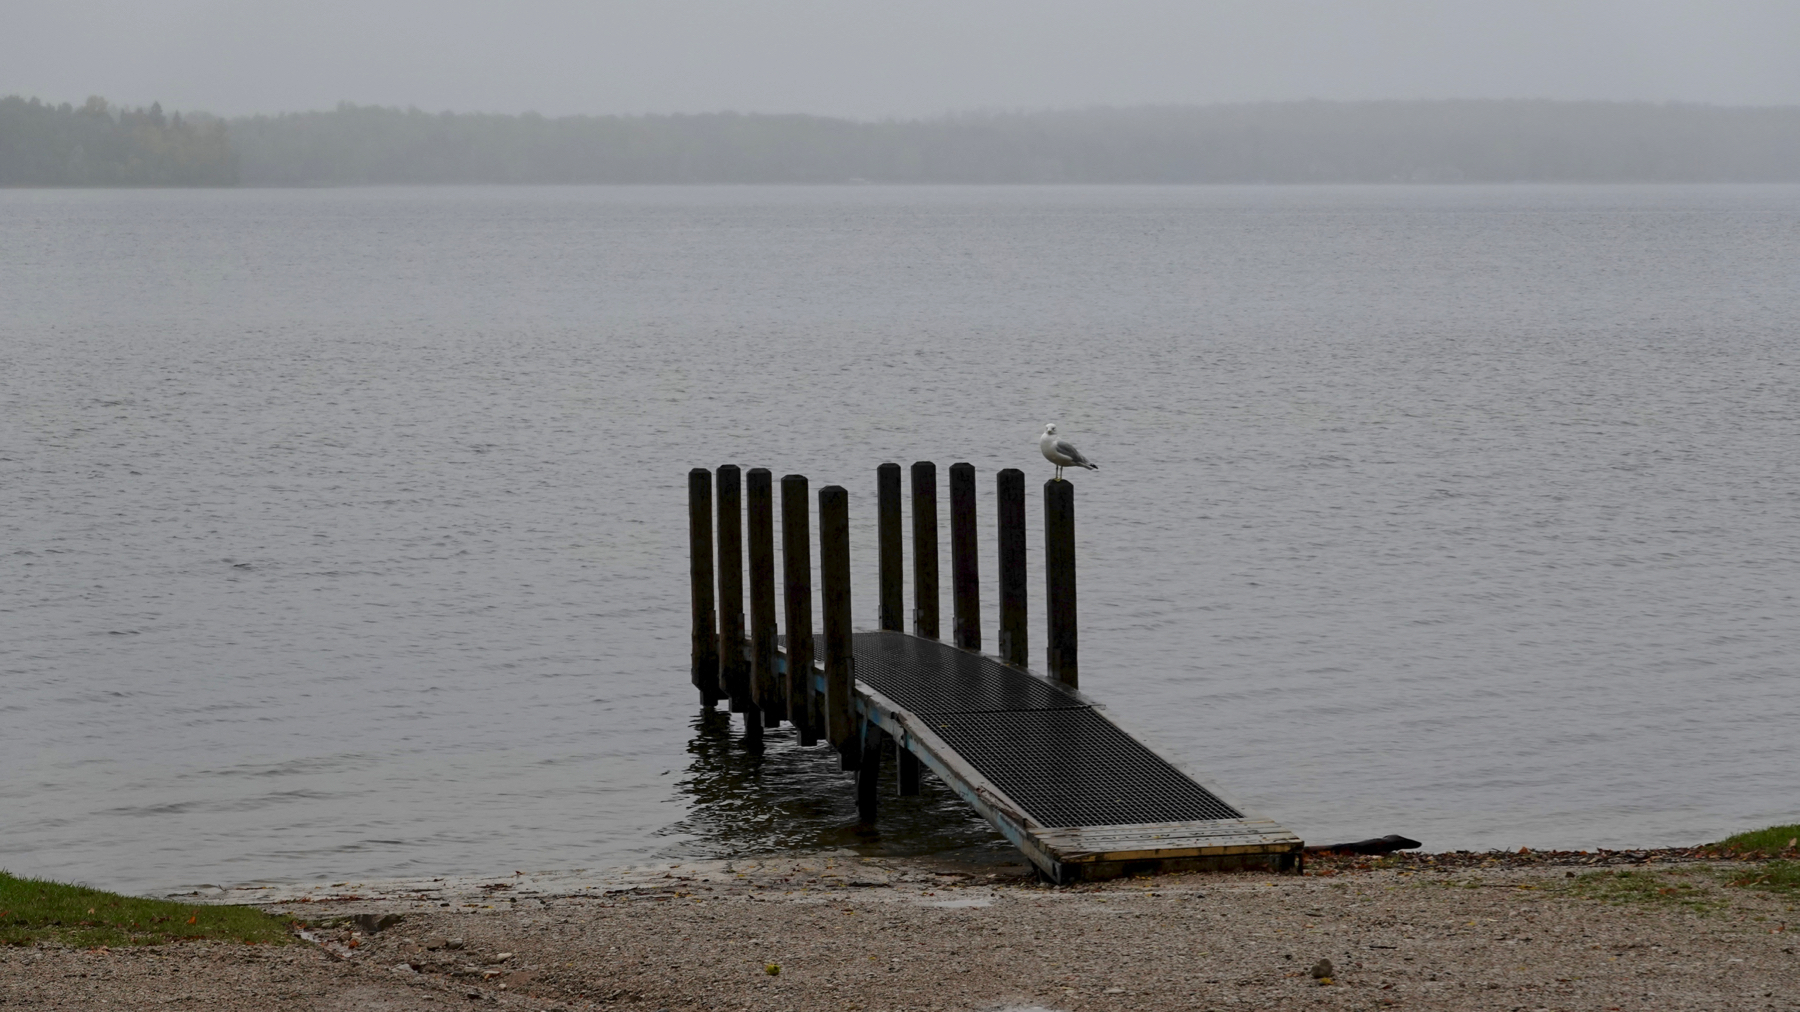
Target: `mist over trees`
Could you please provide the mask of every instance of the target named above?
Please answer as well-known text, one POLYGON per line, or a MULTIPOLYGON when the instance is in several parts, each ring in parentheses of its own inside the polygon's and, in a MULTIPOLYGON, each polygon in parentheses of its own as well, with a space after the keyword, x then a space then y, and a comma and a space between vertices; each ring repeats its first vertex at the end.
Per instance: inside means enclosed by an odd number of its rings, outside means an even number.
POLYGON ((623 117, 443 114, 341 104, 335 111, 233 120, 233 136, 247 184, 304 185, 367 183, 831 183, 853 181, 908 183, 1194 183, 1618 181, 1699 182, 1800 181, 1800 109, 1535 101, 1445 101, 1441 102, 1309 102, 964 115, 928 120, 865 123, 809 116, 720 114, 623 117))
POLYGON ((0 99, 0 186, 228 186, 238 183, 237 161, 224 122, 212 117, 165 116, 160 104, 135 110, 111 107, 102 97, 91 97, 81 106, 53 105, 13 96, 0 99))
POLYGON ((341 103, 335 110, 218 120, 164 119, 161 110, 116 111, 97 98, 79 109, 0 99, 0 184, 325 186, 385 184, 772 183, 1236 183, 1537 182, 1800 182, 1800 108, 1739 108, 1673 104, 1487 100, 1275 103, 960 115, 928 120, 864 122, 800 115, 734 114, 563 117, 438 113, 341 103))

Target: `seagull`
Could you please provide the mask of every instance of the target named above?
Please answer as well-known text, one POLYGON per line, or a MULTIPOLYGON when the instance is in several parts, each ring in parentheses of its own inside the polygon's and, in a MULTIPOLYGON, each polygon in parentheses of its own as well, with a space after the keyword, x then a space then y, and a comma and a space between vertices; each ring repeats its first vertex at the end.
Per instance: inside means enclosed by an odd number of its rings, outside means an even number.
POLYGON ((1056 465, 1056 480, 1062 480, 1062 468, 1069 466, 1078 466, 1088 469, 1098 469, 1098 465, 1087 460, 1078 449, 1071 444, 1056 437, 1057 426, 1053 422, 1046 425, 1040 440, 1040 449, 1046 459, 1056 465))

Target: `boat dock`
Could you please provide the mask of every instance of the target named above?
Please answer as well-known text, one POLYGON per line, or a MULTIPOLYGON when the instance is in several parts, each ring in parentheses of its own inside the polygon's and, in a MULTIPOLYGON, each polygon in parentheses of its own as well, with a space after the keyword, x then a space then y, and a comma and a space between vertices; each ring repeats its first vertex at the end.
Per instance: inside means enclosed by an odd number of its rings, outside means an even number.
POLYGON ((784 720, 796 726, 802 745, 830 744, 845 771, 854 773, 860 818, 877 819, 879 770, 891 745, 901 794, 917 794, 921 768, 930 770, 1024 853, 1048 879, 1059 883, 1157 871, 1246 868, 1299 871, 1303 841, 1125 730, 1079 690, 1073 483, 1054 479, 1044 484, 1047 672, 1030 670, 1026 599, 1025 486, 1023 472, 1009 468, 996 474, 1000 613, 999 652, 982 653, 975 469, 964 462, 950 467, 953 641, 940 641, 936 465, 922 461, 911 468, 913 630, 903 630, 905 585, 900 468, 891 462, 877 469, 879 629, 852 629, 847 491, 834 485, 818 490, 818 567, 823 636, 813 630, 811 503, 804 475, 781 478, 784 637, 775 624, 774 486, 769 470, 723 466, 715 473, 698 467, 689 474, 690 559, 694 617, 692 679, 705 707, 727 700, 752 741, 784 720), (748 617, 745 611, 745 551, 748 555, 748 617))

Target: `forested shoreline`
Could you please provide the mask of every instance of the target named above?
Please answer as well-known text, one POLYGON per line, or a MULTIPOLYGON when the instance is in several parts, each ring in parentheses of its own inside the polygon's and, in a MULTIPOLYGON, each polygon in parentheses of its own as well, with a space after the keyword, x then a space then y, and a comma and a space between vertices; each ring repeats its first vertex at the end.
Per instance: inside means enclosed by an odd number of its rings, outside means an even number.
POLYGON ((1800 108, 1516 100, 1298 102, 960 115, 921 120, 864 122, 815 116, 729 113, 634 116, 569 116, 434 113, 345 103, 332 110, 237 118, 116 107, 97 97, 78 107, 12 96, 0 100, 0 186, 317 186, 427 184, 740 183, 1340 183, 1439 182, 1800 182, 1800 108))
POLYGON ((0 99, 0 186, 230 186, 239 184, 238 160, 226 124, 214 116, 165 115, 160 104, 136 110, 113 107, 102 98, 92 96, 82 106, 56 105, 10 96, 0 99))

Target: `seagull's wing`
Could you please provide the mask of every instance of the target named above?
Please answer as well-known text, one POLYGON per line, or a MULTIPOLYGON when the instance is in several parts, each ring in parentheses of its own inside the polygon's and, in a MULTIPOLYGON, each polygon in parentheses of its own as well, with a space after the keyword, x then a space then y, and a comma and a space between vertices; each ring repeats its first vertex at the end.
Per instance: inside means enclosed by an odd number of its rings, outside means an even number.
POLYGON ((1057 440, 1054 445, 1056 452, 1061 455, 1068 458, 1074 465, 1083 466, 1089 463, 1079 450, 1070 443, 1063 440, 1057 440))

